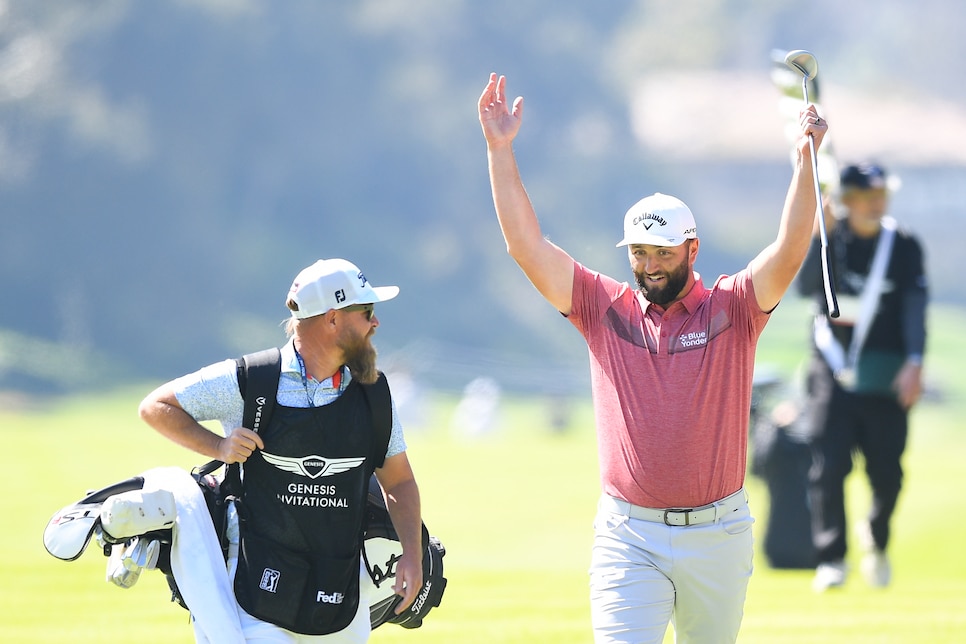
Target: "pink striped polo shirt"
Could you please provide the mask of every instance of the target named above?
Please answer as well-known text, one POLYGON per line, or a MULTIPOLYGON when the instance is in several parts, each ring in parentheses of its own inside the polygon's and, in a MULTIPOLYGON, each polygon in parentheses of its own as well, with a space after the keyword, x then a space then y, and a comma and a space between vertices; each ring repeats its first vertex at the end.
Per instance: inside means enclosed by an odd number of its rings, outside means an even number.
POLYGON ((695 272, 696 283, 686 297, 664 309, 648 302, 637 289, 575 263, 572 311, 568 318, 585 338, 589 351, 602 491, 640 506, 661 508, 701 506, 728 496, 743 486, 746 466, 748 426, 756 343, 769 317, 758 305, 748 268, 732 276, 721 276, 709 291, 695 272))

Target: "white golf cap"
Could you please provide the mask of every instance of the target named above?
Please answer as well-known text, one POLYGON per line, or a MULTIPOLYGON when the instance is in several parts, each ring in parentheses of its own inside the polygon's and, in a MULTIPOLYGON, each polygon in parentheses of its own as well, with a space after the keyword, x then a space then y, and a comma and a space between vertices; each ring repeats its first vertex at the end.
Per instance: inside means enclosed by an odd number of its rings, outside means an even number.
POLYGON ((300 272, 295 278, 288 294, 288 299, 296 305, 292 310, 292 317, 302 319, 322 314, 332 309, 338 309, 357 304, 369 304, 390 300, 398 295, 400 289, 396 286, 373 287, 357 266, 344 259, 328 259, 318 261, 300 272))
POLYGON ((688 206, 676 198, 659 192, 638 201, 626 213, 624 219, 624 237, 616 246, 625 246, 633 244, 641 244, 661 246, 678 246, 688 239, 693 239, 697 237, 695 220, 688 206))

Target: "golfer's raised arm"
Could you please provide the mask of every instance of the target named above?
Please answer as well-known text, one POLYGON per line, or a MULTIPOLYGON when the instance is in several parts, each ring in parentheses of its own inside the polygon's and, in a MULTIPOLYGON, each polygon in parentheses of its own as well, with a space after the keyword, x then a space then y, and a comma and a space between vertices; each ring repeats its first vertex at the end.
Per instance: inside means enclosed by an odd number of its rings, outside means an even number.
POLYGON ((753 282, 759 305, 763 311, 770 311, 778 304, 800 268, 809 248, 818 205, 816 201, 811 153, 808 142, 808 135, 814 136, 814 143, 816 152, 827 130, 827 122, 819 117, 813 105, 802 110, 800 118, 801 136, 797 145, 797 155, 793 169, 793 176, 787 193, 776 240, 762 251, 751 263, 753 282))
POLYGON ((521 124, 524 98, 519 97, 514 101, 511 109, 507 102, 505 92, 505 77, 492 74, 479 100, 479 116, 487 144, 489 172, 495 209, 506 243, 508 251, 540 293, 561 313, 569 314, 571 310, 573 279, 573 260, 567 253, 544 238, 531 202, 522 182, 513 151, 512 144, 521 124))

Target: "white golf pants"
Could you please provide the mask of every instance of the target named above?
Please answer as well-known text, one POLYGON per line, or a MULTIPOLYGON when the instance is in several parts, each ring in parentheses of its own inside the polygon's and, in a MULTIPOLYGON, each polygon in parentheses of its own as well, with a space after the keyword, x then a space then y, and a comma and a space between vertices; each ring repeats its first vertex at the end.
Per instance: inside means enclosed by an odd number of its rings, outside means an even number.
POLYGON ((595 643, 661 644, 669 623, 673 624, 676 643, 734 643, 738 635, 747 588, 752 571, 752 516, 744 500, 737 509, 708 523, 685 526, 674 526, 633 518, 612 510, 612 503, 601 503, 595 521, 595 533, 590 572, 591 611, 595 643))

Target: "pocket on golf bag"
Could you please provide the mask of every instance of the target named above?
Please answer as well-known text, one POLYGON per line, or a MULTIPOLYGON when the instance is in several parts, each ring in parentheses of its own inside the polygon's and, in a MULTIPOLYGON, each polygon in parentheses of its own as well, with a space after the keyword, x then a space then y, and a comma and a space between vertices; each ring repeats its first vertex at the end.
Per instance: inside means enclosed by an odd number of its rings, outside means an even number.
POLYGON ((297 633, 309 635, 321 635, 336 632, 346 627, 356 615, 359 601, 359 557, 337 558, 312 558, 286 550, 270 540, 243 531, 240 542, 238 564, 234 582, 234 589, 239 605, 252 616, 297 633))

